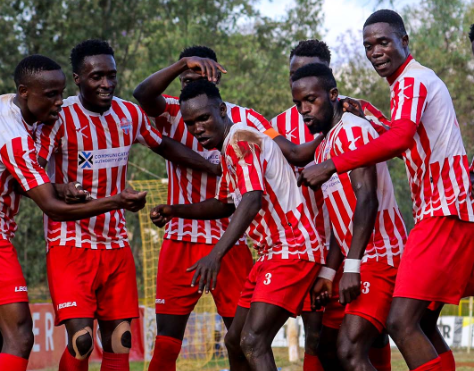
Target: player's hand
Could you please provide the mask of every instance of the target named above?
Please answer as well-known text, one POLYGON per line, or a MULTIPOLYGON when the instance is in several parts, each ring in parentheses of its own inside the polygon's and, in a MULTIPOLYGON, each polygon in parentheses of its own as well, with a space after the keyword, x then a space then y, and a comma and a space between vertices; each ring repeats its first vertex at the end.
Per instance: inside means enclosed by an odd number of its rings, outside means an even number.
POLYGON ((146 198, 147 192, 143 191, 139 192, 134 190, 131 188, 127 188, 120 193, 116 195, 118 199, 119 208, 128 210, 134 212, 141 210, 145 206, 146 202, 146 198))
POLYGON ((333 161, 330 159, 318 164, 314 165, 304 168, 298 179, 298 186, 305 185, 315 190, 320 189, 321 185, 331 178, 332 174, 336 172, 336 170, 333 161))
POLYGON ((333 286, 333 282, 329 280, 322 278, 317 278, 310 292, 311 300, 311 308, 313 311, 319 309, 324 306, 328 304, 329 301, 332 296, 333 286))
POLYGON ((360 101, 349 97, 347 97, 341 100, 341 101, 343 109, 344 112, 348 112, 353 114, 364 119, 366 119, 366 117, 361 104, 360 101))
POLYGON ((168 221, 172 218, 172 206, 168 205, 161 204, 153 208, 150 213, 150 218, 155 225, 160 228, 164 227, 168 221))
POLYGON ((222 174, 222 169, 221 164, 212 164, 211 166, 211 170, 210 174, 211 174, 215 176, 221 176, 222 174))
POLYGON ((339 300, 342 305, 348 304, 356 299, 360 295, 361 291, 361 282, 360 273, 344 273, 340 281, 339 286, 339 300))
POLYGON ((64 201, 68 204, 73 204, 86 202, 91 200, 93 198, 88 191, 84 190, 81 183, 77 182, 71 182, 64 185, 64 191, 63 189, 64 197, 64 201))
POLYGON ((211 59, 207 58, 193 57, 187 57, 186 60, 187 67, 202 75, 203 77, 207 77, 209 81, 215 83, 218 81, 219 73, 227 73, 227 70, 221 65, 215 61, 211 59))
POLYGON ((220 269, 221 261, 212 252, 198 261, 194 265, 187 269, 187 272, 195 271, 191 284, 191 287, 194 287, 199 278, 199 285, 198 292, 201 293, 205 292, 209 294, 209 289, 213 290, 216 288, 217 280, 217 276, 220 269))

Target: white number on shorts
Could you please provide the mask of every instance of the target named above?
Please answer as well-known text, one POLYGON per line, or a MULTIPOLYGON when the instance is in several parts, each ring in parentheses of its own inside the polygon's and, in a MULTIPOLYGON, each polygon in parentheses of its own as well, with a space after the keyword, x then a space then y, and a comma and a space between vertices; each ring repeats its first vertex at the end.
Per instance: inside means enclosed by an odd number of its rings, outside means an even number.
POLYGON ((269 285, 271 282, 272 275, 271 273, 267 273, 265 276, 265 279, 263 283, 266 285, 269 285))
POLYGON ((368 294, 370 290, 370 282, 362 282, 362 285, 363 287, 361 291, 364 294, 368 294))

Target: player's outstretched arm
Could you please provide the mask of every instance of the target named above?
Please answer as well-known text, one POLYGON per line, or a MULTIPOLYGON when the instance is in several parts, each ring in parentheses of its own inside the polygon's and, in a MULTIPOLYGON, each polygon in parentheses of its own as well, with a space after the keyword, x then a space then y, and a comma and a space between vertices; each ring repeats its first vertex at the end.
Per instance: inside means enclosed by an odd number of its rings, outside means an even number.
POLYGON ((150 218, 155 225, 162 228, 170 219, 174 217, 186 219, 191 219, 206 220, 219 219, 230 216, 235 210, 234 204, 228 203, 224 203, 214 198, 197 203, 191 204, 167 205, 159 205, 153 208, 150 213, 150 218))
POLYGON ((176 78, 184 71, 191 69, 202 75, 207 77, 211 82, 217 82, 218 78, 219 72, 228 73, 223 67, 212 59, 195 57, 184 57, 170 66, 160 70, 149 76, 137 86, 133 93, 133 95, 137 100, 148 116, 156 117, 161 115, 165 111, 166 103, 162 95, 167 88, 172 82, 176 78))
POLYGON ((244 233, 256 216, 261 208, 262 203, 263 191, 252 191, 244 194, 240 203, 233 215, 228 227, 219 241, 208 255, 201 259, 186 271, 195 271, 192 281, 191 286, 194 286, 199 278, 199 292, 207 291, 208 294, 210 287, 213 291, 216 286, 218 273, 220 269, 221 260, 225 255, 235 244, 244 233))
POLYGON ((309 163, 314 160, 314 155, 317 148, 323 139, 323 135, 320 135, 310 142, 305 143, 300 145, 293 143, 284 137, 279 135, 274 138, 275 143, 279 146, 283 154, 289 163, 294 166, 303 167, 309 163))
POLYGON ((144 207, 146 202, 146 192, 138 192, 129 188, 125 189, 122 193, 109 197, 93 200, 87 203, 67 204, 58 198, 58 196, 52 184, 46 183, 28 191, 27 194, 41 209, 49 217, 55 221, 70 221, 79 220, 96 216, 112 210, 121 209, 125 209, 131 211, 138 211, 144 207))
POLYGON ((330 241, 330 247, 328 255, 326 259, 326 264, 322 267, 317 279, 310 292, 311 298, 311 306, 312 310, 319 309, 328 303, 332 296, 334 278, 336 273, 343 261, 344 257, 338 244, 333 232, 332 231, 330 241))
POLYGON ((376 166, 374 166, 365 167, 354 170, 350 173, 351 182, 357 201, 353 219, 353 236, 350 248, 345 262, 344 273, 341 279, 339 288, 341 304, 345 305, 356 299, 360 294, 360 263, 373 232, 377 214, 378 207, 376 166))
POLYGON ((196 152, 175 140, 163 135, 161 144, 152 150, 166 159, 176 164, 199 171, 208 173, 219 177, 222 173, 221 164, 214 164, 207 160, 196 152))

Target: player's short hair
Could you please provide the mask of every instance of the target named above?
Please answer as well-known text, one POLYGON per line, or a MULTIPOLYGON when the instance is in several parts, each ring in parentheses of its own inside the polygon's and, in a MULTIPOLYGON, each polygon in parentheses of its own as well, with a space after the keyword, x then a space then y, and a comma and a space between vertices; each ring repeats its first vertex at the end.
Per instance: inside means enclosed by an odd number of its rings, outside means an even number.
POLYGON ((193 57, 208 58, 218 62, 217 59, 216 53, 210 48, 206 46, 199 45, 195 45, 185 48, 180 54, 179 59, 181 59, 185 57, 193 57))
POLYGON ((70 58, 73 72, 78 74, 85 58, 89 56, 102 55, 110 55, 114 58, 114 51, 106 41, 97 39, 90 39, 82 42, 76 45, 71 51, 70 58))
POLYGON ((337 87, 337 84, 331 69, 325 65, 320 63, 313 63, 304 66, 298 69, 292 76, 292 83, 306 77, 315 77, 319 79, 322 83, 322 87, 327 91, 337 87))
POLYGON ((180 103, 194 98, 201 95, 206 95, 208 98, 222 100, 219 90, 216 85, 204 79, 202 79, 191 82, 185 86, 181 92, 179 100, 180 103))
POLYGON ((61 66, 53 60, 43 55, 35 54, 36 55, 31 55, 22 59, 16 67, 14 73, 14 80, 17 87, 21 84, 24 84, 27 78, 43 71, 61 70, 61 66))
POLYGON ((329 64, 331 60, 331 53, 328 46, 325 42, 315 39, 305 40, 299 41, 298 45, 290 51, 290 61, 294 56, 305 57, 317 57, 322 60, 329 64))
POLYGON ((470 27, 469 38, 472 44, 473 41, 474 43, 474 25, 473 23, 470 27))
POLYGON ((375 12, 371 15, 368 18, 365 22, 363 28, 376 23, 389 23, 392 27, 400 37, 407 35, 403 19, 401 17, 398 13, 392 10, 386 9, 382 9, 375 12))

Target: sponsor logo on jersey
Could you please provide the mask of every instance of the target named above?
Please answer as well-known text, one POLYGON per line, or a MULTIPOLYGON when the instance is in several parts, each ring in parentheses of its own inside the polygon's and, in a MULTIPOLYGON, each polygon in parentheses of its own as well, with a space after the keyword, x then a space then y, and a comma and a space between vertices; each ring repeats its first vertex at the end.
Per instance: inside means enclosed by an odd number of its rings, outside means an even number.
POLYGON ((93 165, 93 153, 91 152, 81 151, 83 152, 79 152, 78 156, 78 160, 80 168, 83 169, 91 169, 93 165))
POLYGON ((15 292, 28 292, 27 286, 16 286, 15 288, 15 292))
POLYGON ((156 299, 155 302, 157 304, 165 304, 165 299, 156 299))
POLYGON ((58 305, 58 310, 59 310, 70 307, 77 307, 77 303, 74 301, 72 302, 68 302, 62 303, 58 305))
POLYGON ((132 125, 131 121, 124 117, 120 120, 120 127, 124 133, 124 134, 128 135, 132 127, 132 125))

